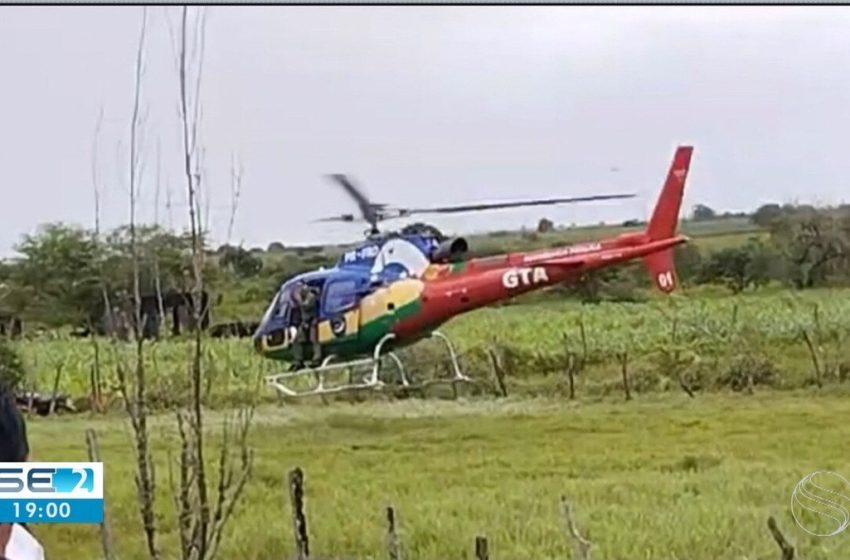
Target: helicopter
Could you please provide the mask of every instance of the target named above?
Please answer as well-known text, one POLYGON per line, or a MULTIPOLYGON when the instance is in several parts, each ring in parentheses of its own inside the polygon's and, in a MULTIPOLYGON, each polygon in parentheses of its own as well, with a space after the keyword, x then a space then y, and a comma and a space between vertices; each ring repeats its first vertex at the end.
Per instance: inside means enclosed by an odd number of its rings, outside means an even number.
MULTIPOLYGON (((343 253, 333 267, 306 272, 284 281, 266 310, 253 337, 255 351, 268 359, 291 362, 298 331, 297 306, 293 299, 297 290, 304 284, 318 292, 318 346, 323 360, 313 359, 311 366, 265 377, 266 383, 285 397, 320 395, 360 389, 376 389, 392 384, 408 387, 413 386, 396 351, 430 337, 445 343, 451 367, 449 382, 475 382, 461 371, 453 344, 438 328, 456 316, 529 292, 578 279, 589 271, 641 259, 658 290, 670 294, 678 284, 673 258, 673 248, 689 239, 677 233, 678 217, 694 147, 680 144, 676 149, 666 177, 645 231, 623 233, 615 237, 566 246, 478 258, 468 258, 469 246, 464 237, 447 237, 432 226, 420 224, 394 231, 381 231, 377 224, 385 220, 429 213, 439 214, 629 198, 634 194, 616 194, 406 209, 373 202, 344 174, 328 176, 354 199, 360 210, 361 219, 370 225, 364 240, 343 253), (328 385, 330 374, 367 367, 367 374, 356 380, 350 372, 346 383, 328 385), (400 374, 390 384, 380 378, 383 357, 393 360, 400 374), (300 390, 291 384, 309 374, 315 378, 315 384, 300 390)), ((358 222, 358 218, 352 214, 319 219, 323 221, 358 222)))

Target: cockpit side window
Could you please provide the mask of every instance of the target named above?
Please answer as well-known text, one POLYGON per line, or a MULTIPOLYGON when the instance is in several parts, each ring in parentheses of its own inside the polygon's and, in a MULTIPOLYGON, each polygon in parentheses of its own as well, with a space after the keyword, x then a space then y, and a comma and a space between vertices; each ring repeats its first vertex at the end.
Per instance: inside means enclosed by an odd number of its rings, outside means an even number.
POLYGON ((358 301, 358 283, 356 279, 344 279, 330 282, 326 287, 325 293, 324 304, 326 312, 330 314, 342 312, 356 305, 358 301))

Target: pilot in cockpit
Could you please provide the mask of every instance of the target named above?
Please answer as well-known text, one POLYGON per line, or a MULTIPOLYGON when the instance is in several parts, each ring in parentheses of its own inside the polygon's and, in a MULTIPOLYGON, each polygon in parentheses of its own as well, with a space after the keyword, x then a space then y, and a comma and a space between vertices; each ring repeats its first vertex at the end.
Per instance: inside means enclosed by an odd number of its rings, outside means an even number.
POLYGON ((306 283, 301 283, 292 291, 292 298, 295 305, 295 325, 298 330, 292 344, 293 364, 291 368, 293 371, 305 368, 304 359, 305 348, 309 343, 312 348, 311 367, 319 367, 321 358, 321 347, 318 338, 319 293, 317 289, 310 286, 306 283))

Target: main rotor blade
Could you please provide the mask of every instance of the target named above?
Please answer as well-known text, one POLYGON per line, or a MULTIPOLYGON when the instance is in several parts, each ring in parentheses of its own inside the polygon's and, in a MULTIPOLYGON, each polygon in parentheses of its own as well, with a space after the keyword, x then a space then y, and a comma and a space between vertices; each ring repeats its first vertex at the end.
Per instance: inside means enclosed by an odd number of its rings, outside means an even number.
POLYGON ((379 219, 378 213, 376 211, 376 205, 372 204, 368 197, 364 194, 362 190, 355 186, 345 174, 332 174, 328 176, 343 188, 356 202, 364 219, 374 227, 379 219))
POLYGON ((406 216, 414 214, 435 213, 457 213, 500 209, 522 207, 551 205, 582 202, 601 200, 622 199, 635 197, 635 194, 612 194, 608 195, 592 195, 580 197, 553 198, 547 199, 538 199, 522 201, 511 201, 491 203, 485 203, 425 208, 401 209, 396 209, 400 216, 406 216))

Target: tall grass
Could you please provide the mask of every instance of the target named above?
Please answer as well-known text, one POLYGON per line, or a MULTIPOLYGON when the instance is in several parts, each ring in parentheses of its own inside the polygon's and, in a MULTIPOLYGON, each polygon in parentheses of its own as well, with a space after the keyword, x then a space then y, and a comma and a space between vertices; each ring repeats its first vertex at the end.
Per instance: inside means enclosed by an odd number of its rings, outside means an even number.
MULTIPOLYGON (((580 350, 587 353, 587 365, 579 380, 581 390, 604 394, 617 389, 621 382, 621 365, 617 357, 626 351, 638 392, 671 387, 665 354, 675 347, 686 364, 686 374, 697 390, 733 386, 741 376, 754 375, 754 382, 781 388, 808 386, 813 377, 812 356, 802 333, 811 337, 827 382, 842 380, 850 370, 850 346, 844 343, 850 327, 850 290, 822 290, 798 293, 778 291, 717 298, 699 292, 634 304, 606 303, 587 305, 566 301, 489 308, 456 318, 443 329, 456 344, 467 372, 483 380, 492 379, 487 348, 499 348, 505 356, 509 390, 545 394, 562 384, 566 352, 580 350)), ((77 397, 89 395, 90 369, 94 364, 92 345, 81 339, 59 338, 16 342, 29 372, 30 384, 44 391, 51 389, 57 367, 63 366, 60 389, 77 397)), ((221 405, 247 391, 259 375, 279 371, 283 365, 256 356, 249 339, 216 339, 207 341, 204 355, 210 404, 221 405)), ((150 344, 144 357, 151 377, 151 397, 166 405, 169 395, 185 377, 185 365, 192 348, 190 338, 178 338, 150 344)), ((425 342, 401 354, 413 370, 426 369, 443 360, 446 352, 437 342, 425 342)), ((110 378, 117 352, 132 352, 129 344, 101 352, 100 365, 107 384, 115 381, 110 378)))

